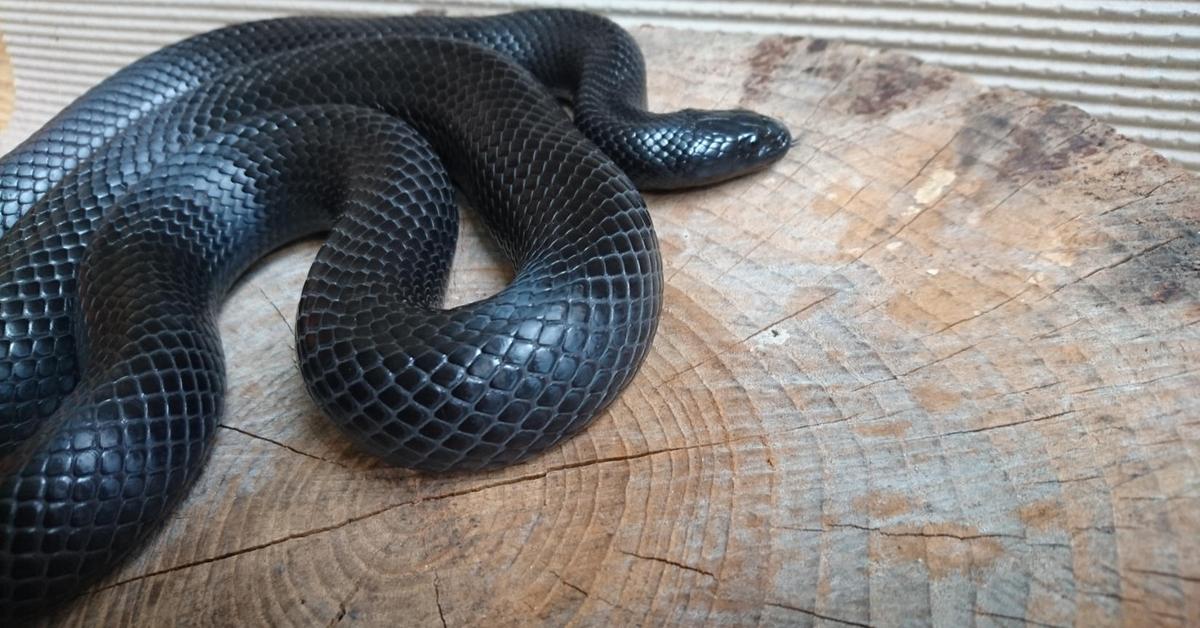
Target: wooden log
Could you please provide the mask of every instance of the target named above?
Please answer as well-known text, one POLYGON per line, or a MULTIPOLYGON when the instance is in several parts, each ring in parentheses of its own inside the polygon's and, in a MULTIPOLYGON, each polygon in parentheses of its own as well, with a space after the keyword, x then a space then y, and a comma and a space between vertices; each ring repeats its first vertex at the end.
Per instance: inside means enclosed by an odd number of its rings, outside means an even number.
MULTIPOLYGON (((221 316, 230 374, 229 402, 214 454, 198 484, 164 529, 122 569, 44 623, 67 625, 421 625, 614 624, 1019 625, 1200 625, 1200 213, 1198 180, 1072 107, 978 84, 902 55, 815 40, 642 29, 636 33, 646 52, 655 108, 748 106, 784 118, 800 142, 773 170, 707 190, 649 197, 667 265, 666 307, 653 352, 628 392, 583 435, 528 463, 498 472, 438 477, 389 468, 353 451, 307 399, 295 366, 292 323, 302 279, 318 244, 308 242, 274 255, 240 283, 221 316)), ((501 287, 511 272, 472 220, 466 222, 451 290, 453 303, 481 297, 501 287)))

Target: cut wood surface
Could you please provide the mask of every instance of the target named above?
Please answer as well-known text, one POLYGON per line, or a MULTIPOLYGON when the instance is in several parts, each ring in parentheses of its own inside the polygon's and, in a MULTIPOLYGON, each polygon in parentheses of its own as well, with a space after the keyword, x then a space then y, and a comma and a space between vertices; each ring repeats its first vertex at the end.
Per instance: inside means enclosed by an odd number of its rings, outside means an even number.
MULTIPOLYGON (((390 468, 356 452, 308 400, 295 365, 292 325, 300 287, 318 243, 306 242, 274 255, 239 283, 221 318, 230 376, 229 399, 213 456, 199 481, 166 526, 121 569, 44 623, 68 625, 396 625, 639 624, 898 625, 1199 625, 1200 613, 1200 181, 1075 108, 1015 92, 984 89, 963 76, 895 54, 817 40, 642 29, 654 109, 748 107, 782 117, 800 142, 771 170, 711 189, 648 197, 661 240, 666 270, 666 305, 652 353, 628 391, 582 435, 525 464, 501 471, 438 477, 390 468)), ((468 215, 451 284, 451 303, 478 299, 500 288, 512 272, 468 215)))

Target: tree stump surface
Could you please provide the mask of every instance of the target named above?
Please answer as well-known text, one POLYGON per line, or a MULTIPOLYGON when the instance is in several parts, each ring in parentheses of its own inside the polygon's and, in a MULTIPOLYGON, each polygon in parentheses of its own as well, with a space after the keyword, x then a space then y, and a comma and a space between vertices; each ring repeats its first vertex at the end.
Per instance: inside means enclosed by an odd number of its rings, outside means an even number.
MULTIPOLYGON (((305 242, 271 256, 240 283, 221 314, 230 381, 226 412, 208 468, 166 526, 121 569, 44 623, 67 625, 422 625, 612 624, 1020 625, 1200 625, 1200 181, 1071 106, 992 88, 902 55, 824 41, 641 28, 635 32, 647 55, 653 108, 747 106, 785 119, 800 143, 772 170, 706 190, 647 196, 663 246, 667 302, 652 353, 628 391, 582 435, 524 465, 489 473, 431 477, 385 466, 355 451, 309 401, 296 368, 292 327, 302 281, 318 244, 305 242)), ((501 287, 512 272, 468 215, 451 284, 452 304, 480 298, 501 287)))

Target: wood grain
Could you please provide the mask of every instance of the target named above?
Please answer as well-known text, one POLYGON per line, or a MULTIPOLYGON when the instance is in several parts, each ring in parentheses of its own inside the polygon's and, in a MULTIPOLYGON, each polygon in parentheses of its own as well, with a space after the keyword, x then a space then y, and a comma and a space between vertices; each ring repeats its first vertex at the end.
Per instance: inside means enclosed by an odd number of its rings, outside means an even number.
MULTIPOLYGON (((666 309, 652 355, 628 392, 584 434, 527 464, 494 473, 434 477, 388 468, 351 449, 308 402, 295 367, 291 326, 301 283, 317 245, 308 241, 274 255, 240 283, 221 316, 232 389, 214 455, 192 494, 145 550, 46 625, 516 625, 521 624, 1016 625, 1200 625, 1200 181, 1074 108, 1011 91, 988 90, 957 74, 896 54, 816 40, 641 29, 655 108, 747 106, 785 118, 800 144, 771 171, 708 190, 649 197, 668 267, 666 309)), ((451 301, 462 302, 494 292, 512 272, 468 220, 454 273, 451 301)))

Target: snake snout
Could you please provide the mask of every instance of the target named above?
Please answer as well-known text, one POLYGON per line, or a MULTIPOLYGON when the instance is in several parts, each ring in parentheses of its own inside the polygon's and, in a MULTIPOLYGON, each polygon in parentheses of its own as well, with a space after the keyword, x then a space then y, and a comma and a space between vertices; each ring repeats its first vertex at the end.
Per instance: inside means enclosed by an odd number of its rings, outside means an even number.
POLYGON ((783 157, 792 145, 792 136, 787 127, 778 120, 747 110, 705 111, 688 109, 677 113, 676 128, 684 132, 688 140, 686 153, 678 157, 670 173, 638 182, 643 189, 674 189, 709 185, 761 170, 783 157))

